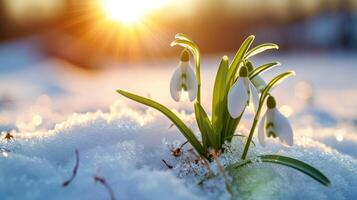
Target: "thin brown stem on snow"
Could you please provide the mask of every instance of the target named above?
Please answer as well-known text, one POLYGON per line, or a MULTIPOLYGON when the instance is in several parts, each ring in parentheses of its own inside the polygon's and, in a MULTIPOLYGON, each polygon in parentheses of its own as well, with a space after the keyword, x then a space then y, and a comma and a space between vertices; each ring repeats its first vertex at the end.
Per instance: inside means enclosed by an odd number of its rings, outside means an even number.
POLYGON ((162 162, 168 167, 166 168, 172 169, 173 167, 173 166, 169 164, 163 159, 162 158, 162 162))
POLYGON ((78 149, 75 149, 76 160, 75 165, 73 169, 73 171, 71 177, 61 185, 64 187, 67 187, 72 181, 75 177, 77 173, 79 165, 79 153, 78 149))
POLYGON ((96 184, 97 182, 103 185, 107 190, 110 196, 110 198, 111 200, 115 200, 115 196, 112 189, 111 188, 107 182, 105 178, 97 175, 96 175, 93 177, 96 184))

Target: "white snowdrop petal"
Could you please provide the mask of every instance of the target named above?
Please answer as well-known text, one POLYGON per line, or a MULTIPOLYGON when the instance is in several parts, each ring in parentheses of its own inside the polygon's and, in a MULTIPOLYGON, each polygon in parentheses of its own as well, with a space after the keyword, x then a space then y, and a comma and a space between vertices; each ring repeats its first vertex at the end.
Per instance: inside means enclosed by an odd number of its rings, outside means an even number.
POLYGON ((250 102, 253 106, 254 110, 254 113, 256 113, 258 109, 259 103, 259 97, 258 92, 253 84, 249 81, 250 97, 250 102))
POLYGON ((291 146, 293 145, 293 131, 291 126, 287 118, 283 115, 275 108, 274 110, 275 120, 275 125, 276 131, 281 142, 286 145, 291 146))
POLYGON ((196 76, 194 71, 190 65, 186 68, 187 82, 187 88, 190 101, 192 101, 196 98, 198 89, 196 76))
POLYGON ((247 89, 244 83, 244 79, 239 77, 235 84, 231 87, 228 94, 228 98, 227 102, 228 106, 228 110, 230 114, 233 118, 236 118, 242 114, 247 103, 248 99, 247 89))
POLYGON ((170 83, 170 92, 171 96, 175 101, 179 101, 180 100, 181 84, 181 78, 182 70, 179 66, 174 72, 171 78, 170 83))
POLYGON ((266 121, 267 124, 272 122, 273 123, 274 123, 274 119, 275 121, 274 116, 275 116, 274 109, 270 109, 268 108, 266 112, 267 118, 267 123, 266 121))
POLYGON ((258 75, 254 77, 251 81, 256 88, 260 91, 262 91, 266 86, 267 85, 264 79, 259 75, 258 75))
POLYGON ((261 119, 258 127, 258 138, 259 142, 261 145, 261 146, 265 147, 265 131, 266 121, 267 113, 265 113, 261 119))

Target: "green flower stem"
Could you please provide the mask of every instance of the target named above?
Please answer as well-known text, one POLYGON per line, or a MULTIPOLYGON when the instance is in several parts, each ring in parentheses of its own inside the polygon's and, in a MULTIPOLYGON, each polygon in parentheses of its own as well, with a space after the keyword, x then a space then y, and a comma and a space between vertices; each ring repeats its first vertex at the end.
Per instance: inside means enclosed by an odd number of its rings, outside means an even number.
POLYGON ((252 141, 252 140, 256 126, 259 120, 261 110, 263 103, 264 105, 264 99, 266 98, 264 98, 259 105, 257 112, 254 118, 254 119, 249 135, 247 139, 247 141, 245 145, 243 153, 241 157, 242 160, 245 160, 247 156, 248 151, 250 146, 250 144, 252 141))
POLYGON ((250 132, 246 143, 244 149, 241 159, 244 160, 245 160, 249 149, 250 143, 251 143, 254 132, 259 119, 261 110, 266 98, 270 95, 269 92, 271 88, 278 84, 286 78, 290 76, 295 75, 294 71, 287 71, 289 72, 285 72, 277 76, 270 81, 262 92, 261 95, 259 102, 259 104, 250 132))
POLYGON ((196 66, 196 71, 197 87, 197 100, 200 104, 201 102, 201 86, 200 71, 200 62, 198 62, 196 66))

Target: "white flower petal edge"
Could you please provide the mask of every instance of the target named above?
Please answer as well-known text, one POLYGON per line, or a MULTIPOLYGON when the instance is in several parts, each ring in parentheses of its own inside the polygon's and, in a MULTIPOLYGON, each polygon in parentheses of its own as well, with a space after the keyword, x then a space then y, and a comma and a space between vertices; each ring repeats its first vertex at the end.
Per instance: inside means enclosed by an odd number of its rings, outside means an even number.
POLYGON ((258 75, 251 80, 251 81, 256 88, 261 92, 266 86, 267 85, 264 79, 259 75, 258 75))
POLYGON ((261 146, 265 147, 265 137, 278 137, 279 139, 282 143, 283 144, 287 146, 292 146, 293 144, 293 131, 291 126, 287 118, 283 115, 275 108, 268 108, 261 120, 258 129, 258 139, 261 146), (270 136, 269 134, 275 134, 270 136))
POLYGON ((192 66, 188 65, 186 70, 187 80, 187 84, 185 84, 189 87, 187 89, 189 97, 189 100, 192 101, 196 98, 198 89, 196 76, 194 70, 190 67, 192 66))
POLYGON ((228 95, 228 99, 227 101, 229 114, 234 118, 236 118, 241 115, 249 99, 247 89, 243 80, 247 78, 239 77, 235 84, 230 88, 228 95))
POLYGON ((171 96, 174 100, 178 102, 180 100, 181 86, 181 77, 182 71, 181 67, 178 67, 174 72, 171 78, 170 85, 170 90, 171 96))
POLYGON ((274 110, 275 122, 275 129, 281 142, 286 145, 291 146, 293 145, 293 131, 291 126, 287 118, 282 114, 275 108, 274 110))
POLYGON ((265 145, 265 129, 266 123, 267 113, 265 113, 261 119, 260 124, 259 122, 258 133, 258 139, 261 146, 265 147, 266 143, 265 145))
POLYGON ((259 103, 259 97, 258 92, 254 85, 253 86, 252 82, 249 81, 250 97, 250 102, 253 106, 254 110, 254 113, 256 113, 258 109, 259 103))

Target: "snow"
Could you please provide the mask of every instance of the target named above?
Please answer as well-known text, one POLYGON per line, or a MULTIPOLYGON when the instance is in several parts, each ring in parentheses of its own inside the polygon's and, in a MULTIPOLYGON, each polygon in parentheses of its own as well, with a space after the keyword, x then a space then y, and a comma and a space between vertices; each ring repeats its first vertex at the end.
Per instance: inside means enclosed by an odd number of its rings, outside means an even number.
MULTIPOLYGON (((102 199, 109 198, 106 190, 100 185, 94 183, 93 176, 98 174, 106 178, 118 199, 174 199, 215 199, 219 197, 224 200, 229 198, 221 178, 216 178, 206 181, 201 188, 197 183, 204 178, 204 172, 199 172, 197 176, 187 165, 183 164, 184 157, 193 157, 187 150, 188 146, 180 159, 171 155, 170 146, 185 141, 176 128, 168 128, 171 123, 157 112, 151 109, 140 111, 128 108, 122 103, 118 103, 108 112, 96 112, 81 114, 75 114, 64 122, 57 124, 55 128, 47 131, 31 133, 14 132, 15 140, 11 141, 1 141, 1 146, 9 150, 8 156, 0 156, 0 186, 1 190, 0 199, 43 199, 49 196, 53 199, 102 199), (79 149, 80 155, 79 171, 76 178, 66 189, 60 185, 70 176, 74 165, 74 149, 79 149), (162 158, 175 167, 171 171, 163 164, 162 158)), ((332 187, 325 187, 299 172, 289 168, 258 163, 245 168, 236 173, 240 176, 237 180, 238 188, 237 195, 238 199, 299 199, 303 198, 312 199, 350 199, 357 195, 354 189, 357 183, 357 160, 351 156, 345 155, 317 141, 297 136, 295 147, 287 148, 274 141, 269 141, 268 148, 256 147, 251 154, 274 153, 291 156, 307 162, 323 171, 331 179, 332 187)), ((227 163, 236 161, 241 152, 241 141, 236 139, 231 150, 222 160, 227 163)), ((192 116, 183 113, 179 114, 190 124, 194 122, 192 116)), ((219 175, 216 165, 212 163, 212 169, 219 175)))
MULTIPOLYGON (((0 138, 0 199, 109 199, 109 195, 104 186, 94 182, 93 176, 98 175, 104 177, 118 199, 230 199, 230 194, 226 191, 224 181, 215 162, 211 163, 210 167, 217 176, 206 180, 207 168, 187 161, 196 159, 189 150, 190 146, 185 144, 184 151, 180 157, 174 157, 170 151, 185 141, 183 137, 175 127, 169 128, 171 123, 158 112, 119 96, 114 90, 120 88, 153 98, 173 109, 186 122, 197 132, 192 111, 192 105, 188 103, 176 103, 170 99, 168 85, 172 71, 177 63, 173 60, 150 61, 142 65, 128 64, 127 68, 120 68, 115 64, 110 68, 92 74, 71 68, 71 64, 55 59, 42 59, 39 55, 30 55, 32 42, 19 43, 0 48, 0 63, 10 67, 0 69, 0 124, 1 138, 8 132, 14 135, 14 140, 9 141, 0 138), (75 163, 75 149, 79 149, 80 159, 78 173, 69 187, 62 187, 62 183, 70 177, 75 163), (18 53, 19 60, 13 59, 6 52, 13 49, 25 49, 18 53), (174 167, 169 170, 162 160, 174 167)), ((272 91, 278 101, 278 106, 292 123, 295 135, 295 146, 288 148, 269 138, 265 149, 254 139, 258 146, 250 148, 249 156, 274 153, 300 159, 321 170, 332 182, 331 187, 325 187, 298 171, 282 166, 257 162, 231 173, 234 182, 233 197, 237 199, 354 199, 357 195, 357 124, 356 83, 354 83, 356 57, 352 55, 279 55, 277 59, 289 67, 280 67, 263 74, 268 79, 277 73, 287 69, 295 69, 298 75, 272 91)), ((203 105, 210 113, 211 90, 219 56, 203 58, 202 78, 202 95, 203 105)), ((242 142, 240 138, 235 138, 233 143, 221 159, 224 164, 237 162, 242 152, 242 142)), ((238 128, 239 133, 246 134, 250 126, 252 116, 248 114, 238 128)), ((254 59, 255 64, 271 61, 271 56, 254 59)))

